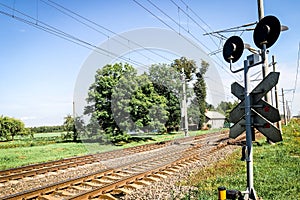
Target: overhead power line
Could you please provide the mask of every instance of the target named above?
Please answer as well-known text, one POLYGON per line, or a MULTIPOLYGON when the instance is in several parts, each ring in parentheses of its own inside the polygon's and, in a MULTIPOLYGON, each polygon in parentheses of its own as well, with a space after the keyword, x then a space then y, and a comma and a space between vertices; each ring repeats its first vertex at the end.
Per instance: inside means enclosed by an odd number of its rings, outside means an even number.
MULTIPOLYGON (((219 37, 219 43, 218 45, 215 41, 205 28, 198 23, 197 20, 193 19, 192 20, 192 21, 204 31, 204 35, 207 34, 218 49, 219 50, 212 51, 211 49, 209 55, 215 55, 219 62, 221 63, 218 63, 212 58, 216 65, 221 67, 224 71, 236 80, 240 81, 242 78, 240 74, 238 80, 228 69, 224 68, 224 60, 219 58, 216 54, 222 52, 222 39, 226 39, 226 37, 225 36, 221 37, 221 40, 219 37), (194 22, 195 20, 197 23, 194 22)), ((196 16, 196 18, 204 24, 210 31, 210 32, 214 32, 214 31, 209 24, 206 23, 192 8, 192 7, 182 0, 180 0, 192 13, 192 14, 196 16)), ((191 16, 186 14, 190 19, 192 18, 191 16)), ((182 7, 181 10, 183 10, 182 7)), ((172 1, 174 0, 170 0, 172 1)), ((219 35, 221 35, 220 33, 219 35)), ((238 76, 237 74, 236 76, 238 76)))
MULTIPOLYGON (((12 11, 12 14, 4 11, 0 11, 0 14, 7 16, 49 33, 58 37, 94 51, 100 54, 114 58, 118 57, 122 60, 142 67, 148 70, 148 66, 124 56, 120 56, 106 49, 101 48, 83 39, 61 30, 44 22, 39 19, 39 6, 37 2, 36 7, 36 17, 33 17, 20 11, 16 9, 8 6, 0 2, 0 5, 12 11), (16 13, 24 17, 16 16, 16 13)), ((117 35, 118 34, 109 29, 101 25, 96 23, 89 19, 51 0, 39 0, 47 5, 52 7, 69 17, 76 21, 101 34, 110 39, 110 35, 98 29, 100 28, 111 34, 117 35)), ((182 29, 190 35, 198 42, 203 46, 210 51, 210 49, 204 44, 185 27, 180 24, 158 6, 151 1, 152 0, 147 0, 149 3, 161 12, 182 29)), ((130 48, 129 43, 131 43, 141 48, 159 56, 167 60, 172 61, 156 52, 144 47, 141 45, 122 36, 119 37, 123 39, 128 43, 125 43, 115 39, 116 42, 118 42, 126 47, 130 48)), ((204 28, 175 2, 171 0, 172 3, 178 7, 178 11, 182 11, 189 19, 205 32, 206 32, 204 28)), ((132 0, 135 2, 154 16, 167 26, 173 31, 177 32, 174 28, 156 15, 150 10, 135 0, 132 0)), ((197 48, 200 49, 200 47, 186 38, 180 34, 181 36, 197 48)), ((218 64, 213 58, 212 60, 225 71, 227 72, 223 66, 218 64)), ((149 59, 154 61, 153 59, 146 56, 143 56, 149 59)), ((218 45, 214 42, 216 46, 218 45)), ((231 76, 233 75, 229 73, 231 76)))
MULTIPOLYGON (((150 0, 147 0, 149 3, 164 15, 169 18, 169 19, 183 30, 188 34, 192 36, 191 37, 201 44, 206 49, 209 51, 212 51, 188 30, 175 20, 171 17, 165 12, 150 0)), ((177 33, 186 40, 194 46, 199 49, 198 45, 196 45, 185 37, 180 33, 177 31, 170 25, 145 6, 136 0, 133 0, 134 2, 145 10, 161 22, 173 31, 177 33)), ((223 65, 221 65, 218 63, 213 59, 212 59, 217 65, 218 66, 219 66, 227 73, 236 80, 240 80, 226 69, 223 65)), ((225 62, 221 60, 217 57, 223 64, 225 62)))
POLYGON ((120 56, 112 52, 105 49, 99 47, 79 38, 65 32, 50 25, 46 23, 36 19, 16 9, 6 5, 2 3, 0 3, 0 5, 4 7, 13 11, 13 14, 8 13, 4 11, 0 11, 0 14, 10 17, 14 19, 22 22, 49 33, 76 44, 89 49, 91 50, 95 50, 96 52, 109 57, 114 58, 118 57, 122 60, 126 62, 132 63, 138 66, 149 68, 145 65, 144 64, 125 57, 124 56, 120 56), (33 21, 28 20, 24 18, 16 16, 15 13, 19 13, 21 15, 33 20, 33 21))
MULTIPOLYGON (((198 42, 205 48, 208 50, 211 50, 195 36, 188 30, 175 20, 160 8, 150 0, 147 0, 148 2, 158 10, 172 21, 186 32, 190 35, 191 35, 193 39, 194 39, 198 42)), ((200 48, 196 46, 198 49, 200 48)), ((135 2, 137 1, 135 0, 134 0, 135 2)), ((172 30, 174 30, 176 32, 173 28, 172 30)))
POLYGON ((297 64, 296 75, 294 87, 292 99, 292 104, 293 104, 295 93, 297 88, 298 78, 299 69, 300 63, 300 43, 299 41, 298 53, 297 60, 297 64))
MULTIPOLYGON (((60 12, 64 14, 78 22, 99 33, 103 35, 108 38, 110 38, 123 46, 128 48, 130 49, 129 43, 131 43, 144 50, 153 54, 170 62, 174 62, 172 60, 152 50, 141 45, 136 42, 129 39, 115 32, 110 29, 99 24, 75 12, 51 0, 40 0, 49 6, 53 7, 54 8, 60 12), (109 33, 114 35, 118 35, 119 37, 125 41, 125 43, 118 40, 105 33, 94 27, 92 26, 95 26, 104 30, 109 33), (90 23, 91 25, 87 24, 90 23)), ((144 57, 149 60, 151 60, 155 62, 157 62, 157 61, 150 57, 145 55, 140 52, 136 52, 140 55, 144 57)))
MULTIPOLYGON (((174 5, 178 7, 178 9, 182 11, 188 18, 192 20, 192 22, 193 22, 202 30, 206 33, 208 32, 193 18, 185 11, 183 11, 185 10, 181 8, 177 3, 172 0, 170 0, 174 5)), ((219 47, 217 43, 211 38, 214 44, 218 47, 219 47)), ((189 8, 187 4, 184 4, 188 7, 186 8, 189 8)), ((189 33, 189 30, 188 31, 189 33)))

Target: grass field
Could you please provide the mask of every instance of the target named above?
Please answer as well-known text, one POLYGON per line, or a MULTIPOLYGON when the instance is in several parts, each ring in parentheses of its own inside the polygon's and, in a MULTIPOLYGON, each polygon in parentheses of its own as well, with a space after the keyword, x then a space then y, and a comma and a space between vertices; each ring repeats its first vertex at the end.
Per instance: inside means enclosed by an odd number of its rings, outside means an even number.
MULTIPOLYGON (((274 145, 270 145, 263 140, 259 141, 259 143, 254 145, 254 187, 258 195, 265 200, 296 200, 300 199, 300 120, 290 122, 288 126, 283 128, 283 141, 274 145)), ((196 186, 198 189, 186 195, 186 199, 213 200, 218 199, 217 190, 218 186, 224 186, 228 189, 234 189, 242 191, 246 190, 246 166, 245 162, 240 161, 241 155, 241 151, 239 150, 224 160, 214 164, 211 166, 196 172, 186 181, 185 181, 180 184, 196 186)))
MULTIPOLYGON (((78 143, 72 142, 67 142, 62 140, 61 135, 64 133, 44 133, 34 134, 34 138, 27 137, 23 138, 18 138, 14 141, 4 142, 0 142, 0 170, 8 169, 22 166, 32 164, 55 160, 76 156, 84 155, 93 153, 102 152, 125 148, 140 145, 164 141, 184 137, 183 133, 182 132, 178 133, 166 134, 161 134, 141 136, 137 136, 138 139, 129 143, 127 143, 121 146, 116 146, 112 144, 102 144, 95 142, 78 143)), ((190 135, 198 135, 207 133, 217 130, 211 130, 209 131, 198 131, 190 132, 190 135)))
POLYGON ((56 144, 51 144, 40 146, 24 147, 1 149, 2 152, 0 156, 0 170, 17 167, 30 164, 45 162, 51 160, 55 160, 69 157, 79 155, 83 155, 87 153, 85 146, 81 143, 54 143, 56 144))

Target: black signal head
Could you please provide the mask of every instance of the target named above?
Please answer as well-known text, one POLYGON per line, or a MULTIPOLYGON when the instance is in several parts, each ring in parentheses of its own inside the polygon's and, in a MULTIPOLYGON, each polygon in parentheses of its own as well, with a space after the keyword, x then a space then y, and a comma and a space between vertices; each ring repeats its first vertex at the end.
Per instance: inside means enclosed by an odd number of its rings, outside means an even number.
POLYGON ((244 48, 244 44, 241 38, 237 36, 231 36, 225 43, 223 49, 223 56, 226 62, 230 63, 230 60, 233 64, 235 62, 242 56, 244 48))
POLYGON ((281 28, 280 22, 276 17, 272 16, 267 16, 265 17, 259 21, 254 30, 253 37, 254 42, 257 47, 261 49, 263 48, 263 44, 266 44, 266 48, 268 48, 272 46, 277 40, 280 34, 281 28))

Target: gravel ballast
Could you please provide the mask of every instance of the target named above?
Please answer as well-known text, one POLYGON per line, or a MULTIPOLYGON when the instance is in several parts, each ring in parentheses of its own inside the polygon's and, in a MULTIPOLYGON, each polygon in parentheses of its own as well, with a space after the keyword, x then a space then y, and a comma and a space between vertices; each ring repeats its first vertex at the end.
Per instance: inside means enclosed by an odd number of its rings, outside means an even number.
POLYGON ((194 171, 208 166, 216 162, 225 158, 229 155, 233 153, 238 147, 238 146, 229 145, 212 153, 211 155, 204 159, 201 159, 181 169, 175 174, 152 184, 136 190, 129 194, 123 197, 122 199, 129 200, 148 200, 152 199, 159 200, 180 199, 185 197, 185 195, 189 193, 189 191, 198 189, 195 187, 185 186, 178 184, 182 181, 188 178, 194 171))

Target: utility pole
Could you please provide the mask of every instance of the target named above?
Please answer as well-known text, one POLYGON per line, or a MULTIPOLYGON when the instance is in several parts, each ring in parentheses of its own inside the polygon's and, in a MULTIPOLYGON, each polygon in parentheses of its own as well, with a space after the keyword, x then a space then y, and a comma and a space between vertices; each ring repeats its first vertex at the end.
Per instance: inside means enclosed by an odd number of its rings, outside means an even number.
POLYGON ((259 20, 261 20, 264 16, 264 9, 263 0, 259 0, 257 1, 258 5, 258 10, 259 20))
POLYGON ((286 102, 286 108, 287 122, 291 121, 290 120, 291 116, 291 114, 290 110, 287 99, 286 102))
MULTIPOLYGON (((261 50, 262 56, 264 59, 264 63, 262 65, 262 75, 264 79, 268 74, 268 62, 266 46, 264 44, 263 47, 261 50)), ((258 7, 258 18, 260 21, 263 17, 264 19, 264 9, 263 0, 259 0, 257 1, 258 7)), ((270 93, 267 93, 265 96, 265 101, 266 101, 271 104, 271 98, 270 93)))
POLYGON ((72 104, 73 108, 73 121, 74 119, 73 128, 73 137, 75 141, 77 133, 76 124, 76 118, 75 107, 75 103, 73 100, 73 106, 72 104))
MULTIPOLYGON (((275 99, 275 106, 278 110, 279 109, 279 105, 278 92, 277 83, 275 86, 275 95, 274 93, 275 99)), ((273 72, 276 72, 276 68, 275 57, 273 54, 272 58, 273 72)), ((275 124, 277 124, 277 128, 281 131, 282 130, 281 127, 281 121, 279 121, 275 124)))
MULTIPOLYGON (((262 72, 263 80, 268 74, 268 59, 267 55, 266 44, 263 44, 262 47, 261 51, 262 57, 264 61, 262 64, 262 72)), ((263 17, 264 19, 264 9, 263 0, 259 0, 257 1, 258 5, 258 17, 260 21, 263 17)), ((265 101, 271 104, 271 94, 269 91, 265 96, 265 101)), ((270 143, 272 142, 267 137, 267 142, 270 143)))
POLYGON ((75 102, 73 100, 73 105, 72 103, 73 109, 73 117, 75 120, 75 102))
POLYGON ((182 107, 182 111, 181 109, 182 115, 182 121, 183 127, 182 125, 184 132, 185 136, 188 136, 188 123, 187 110, 187 106, 186 89, 186 81, 184 72, 184 68, 182 68, 182 86, 183 90, 182 107))
POLYGON ((287 125, 286 112, 285 104, 284 91, 282 87, 282 100, 283 106, 284 120, 284 124, 287 125))

